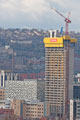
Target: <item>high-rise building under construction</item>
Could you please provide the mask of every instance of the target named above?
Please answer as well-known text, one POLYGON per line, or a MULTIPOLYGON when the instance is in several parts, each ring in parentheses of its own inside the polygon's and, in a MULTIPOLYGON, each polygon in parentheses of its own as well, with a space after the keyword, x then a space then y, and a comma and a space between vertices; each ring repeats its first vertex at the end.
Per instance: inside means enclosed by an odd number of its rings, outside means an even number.
POLYGON ((45 50, 45 101, 48 101, 51 105, 51 111, 55 117, 59 117, 59 119, 60 120, 60 118, 66 118, 66 117, 68 114, 68 110, 69 100, 72 99, 73 99, 73 81, 74 65, 74 50, 75 44, 77 41, 78 40, 74 39, 67 35, 68 36, 60 36, 58 32, 59 31, 50 31, 50 37, 44 38, 45 50))

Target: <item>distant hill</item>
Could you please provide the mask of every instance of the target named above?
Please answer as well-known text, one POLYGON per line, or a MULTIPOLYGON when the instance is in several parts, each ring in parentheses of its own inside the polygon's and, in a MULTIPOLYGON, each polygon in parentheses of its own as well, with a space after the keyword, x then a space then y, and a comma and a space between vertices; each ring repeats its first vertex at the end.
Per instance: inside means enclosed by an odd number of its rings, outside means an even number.
MULTIPOLYGON (((0 69, 10 69, 14 68, 15 70, 16 71, 22 73, 35 73, 44 72, 45 70, 45 51, 43 42, 43 38, 48 36, 48 31, 44 30, 32 29, 0 29, 0 69)), ((76 37, 78 40, 78 41, 75 48, 75 73, 80 72, 80 33, 70 32, 70 34, 72 37, 76 37)))

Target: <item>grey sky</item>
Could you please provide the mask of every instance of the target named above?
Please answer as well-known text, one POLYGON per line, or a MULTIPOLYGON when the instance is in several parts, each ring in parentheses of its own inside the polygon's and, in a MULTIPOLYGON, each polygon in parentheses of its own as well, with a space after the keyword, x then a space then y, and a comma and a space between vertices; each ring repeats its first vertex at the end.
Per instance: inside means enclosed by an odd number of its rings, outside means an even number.
POLYGON ((70 30, 80 30, 80 26, 79 28, 80 22, 80 15, 79 13, 80 9, 79 4, 80 6, 80 1, 78 0, 0 0, 0 27, 9 28, 21 28, 25 27, 34 28, 51 29, 51 28, 56 29, 61 27, 61 26, 65 27, 64 19, 53 11, 53 12, 51 11, 50 6, 52 6, 54 7, 61 12, 66 16, 69 11, 71 11, 71 18, 72 22, 70 26, 70 30))

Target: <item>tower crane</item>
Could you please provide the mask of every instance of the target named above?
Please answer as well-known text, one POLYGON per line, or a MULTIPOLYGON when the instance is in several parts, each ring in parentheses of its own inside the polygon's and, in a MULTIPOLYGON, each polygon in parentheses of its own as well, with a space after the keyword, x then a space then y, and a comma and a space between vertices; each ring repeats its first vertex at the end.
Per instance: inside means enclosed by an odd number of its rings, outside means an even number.
POLYGON ((66 24, 65 32, 67 36, 69 34, 68 29, 68 24, 72 22, 71 21, 69 18, 70 14, 70 12, 68 13, 68 17, 66 17, 61 13, 54 8, 52 7, 50 8, 53 10, 65 19, 64 22, 65 20, 66 24))

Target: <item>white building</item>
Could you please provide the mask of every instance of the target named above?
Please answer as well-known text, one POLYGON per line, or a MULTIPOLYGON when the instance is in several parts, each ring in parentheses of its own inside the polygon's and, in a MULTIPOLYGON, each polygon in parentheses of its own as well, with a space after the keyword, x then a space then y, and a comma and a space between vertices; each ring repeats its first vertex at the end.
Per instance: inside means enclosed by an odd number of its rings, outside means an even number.
MULTIPOLYGON (((42 95, 42 91, 43 92, 45 91, 43 90, 44 88, 44 84, 43 85, 42 87, 42 81, 38 81, 34 79, 27 79, 29 80, 21 81, 6 81, 5 89, 6 93, 6 98, 9 99, 14 99, 15 98, 16 99, 25 100, 29 101, 27 100, 37 100, 35 99, 43 100, 44 94, 44 93, 42 95)), ((43 84, 44 82, 43 80, 43 84)))
POLYGON ((17 73, 13 73, 12 71, 8 70, 0 70, 0 87, 5 87, 5 81, 10 80, 18 80, 19 77, 17 73))

